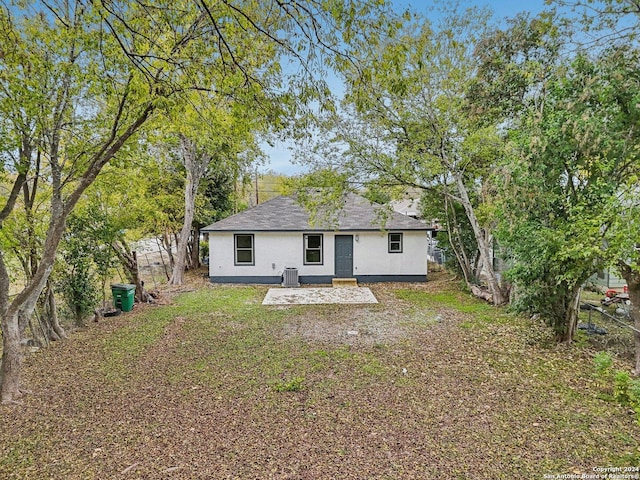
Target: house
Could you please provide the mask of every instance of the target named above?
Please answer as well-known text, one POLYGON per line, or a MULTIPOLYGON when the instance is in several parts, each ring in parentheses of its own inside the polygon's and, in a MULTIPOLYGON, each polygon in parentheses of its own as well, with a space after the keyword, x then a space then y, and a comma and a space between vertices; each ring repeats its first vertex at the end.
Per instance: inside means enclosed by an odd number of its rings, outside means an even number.
POLYGON ((619 277, 611 270, 606 269, 599 271, 591 277, 589 278, 588 282, 595 286, 604 291, 612 289, 617 290, 622 290, 627 283, 625 279, 619 277))
POLYGON ((311 225, 309 213, 299 204, 294 196, 281 196, 201 229, 209 238, 209 277, 213 283, 253 283, 278 284, 282 282, 285 269, 296 269, 300 283, 328 284, 335 278, 354 278, 363 282, 394 281, 426 281, 428 232, 433 230, 419 221, 395 212, 384 211, 383 207, 351 193, 345 198, 344 205, 337 217, 334 228, 311 225), (383 229, 380 222, 382 217, 387 218, 383 229))
POLYGON ((421 219, 422 215, 420 209, 420 200, 413 198, 406 198, 401 200, 393 200, 389 202, 391 207, 397 212, 415 219, 421 219))
MULTIPOLYGON (((427 221, 423 220, 419 196, 421 192, 413 191, 409 191, 404 194, 406 198, 399 200, 393 200, 389 202, 390 207, 395 211, 401 214, 411 217, 424 223, 427 221)), ((431 229, 429 236, 427 247, 428 251, 427 258, 429 262, 440 265, 444 265, 446 261, 446 254, 444 250, 438 246, 438 241, 436 237, 437 232, 441 230, 438 219, 431 219, 430 223, 431 229)))

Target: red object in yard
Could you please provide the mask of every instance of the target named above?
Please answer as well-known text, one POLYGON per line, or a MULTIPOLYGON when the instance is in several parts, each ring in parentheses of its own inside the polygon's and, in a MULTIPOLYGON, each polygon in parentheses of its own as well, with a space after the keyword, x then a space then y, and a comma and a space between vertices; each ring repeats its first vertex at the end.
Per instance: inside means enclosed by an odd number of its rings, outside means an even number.
POLYGON ((605 292, 605 296, 611 298, 615 297, 618 293, 616 290, 610 289, 605 292))
POLYGON ((624 293, 628 293, 628 285, 624 285, 623 290, 624 293))

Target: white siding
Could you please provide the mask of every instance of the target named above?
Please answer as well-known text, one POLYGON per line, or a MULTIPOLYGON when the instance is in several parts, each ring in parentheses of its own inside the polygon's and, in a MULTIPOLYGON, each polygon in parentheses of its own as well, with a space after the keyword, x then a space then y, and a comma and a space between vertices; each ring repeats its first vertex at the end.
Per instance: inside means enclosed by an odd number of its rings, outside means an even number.
POLYGON ((387 232, 323 232, 323 265, 303 265, 303 236, 305 232, 254 232, 254 257, 255 265, 234 265, 234 234, 230 232, 209 232, 209 268, 211 276, 281 276, 285 267, 296 267, 300 276, 334 276, 334 235, 353 235, 353 257, 354 275, 426 275, 427 261, 427 235, 425 231, 403 231, 403 253, 389 253, 387 232))
POLYGON ((358 233, 358 241, 354 241, 354 275, 425 275, 427 271, 427 235, 425 231, 406 231, 397 233, 403 233, 403 246, 402 253, 388 253, 388 233, 376 232, 370 232, 358 233))
POLYGON ((333 275, 333 236, 329 234, 323 234, 323 265, 303 265, 303 232, 254 232, 254 257, 255 265, 234 265, 234 233, 225 233, 211 232, 209 236, 210 248, 210 276, 280 276, 286 267, 297 267, 300 275, 333 275))

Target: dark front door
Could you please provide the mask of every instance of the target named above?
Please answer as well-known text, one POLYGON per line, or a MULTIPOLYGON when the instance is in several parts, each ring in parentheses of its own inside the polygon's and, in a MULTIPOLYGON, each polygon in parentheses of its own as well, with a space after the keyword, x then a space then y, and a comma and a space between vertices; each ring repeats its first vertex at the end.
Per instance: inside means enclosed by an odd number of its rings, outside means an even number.
POLYGON ((353 235, 335 235, 335 277, 348 278, 353 276, 353 235))

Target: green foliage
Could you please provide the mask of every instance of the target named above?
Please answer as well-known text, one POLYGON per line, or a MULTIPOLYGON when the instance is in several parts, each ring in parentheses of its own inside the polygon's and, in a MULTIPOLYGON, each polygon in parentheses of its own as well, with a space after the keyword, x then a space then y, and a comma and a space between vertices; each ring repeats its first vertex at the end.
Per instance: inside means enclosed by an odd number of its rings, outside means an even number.
POLYGON ((349 183, 349 173, 336 168, 327 168, 299 177, 290 179, 286 190, 297 193, 297 201, 309 211, 309 223, 313 226, 320 226, 324 228, 333 228, 337 227, 338 216, 344 205, 344 197, 351 189, 349 183))
MULTIPOLYGON (((506 181, 501 183, 494 217, 501 220, 497 235, 501 245, 509 250, 511 268, 507 275, 515 285, 515 309, 542 315, 562 338, 571 339, 570 322, 577 290, 592 273, 621 258, 631 258, 632 248, 640 233, 631 219, 637 214, 631 206, 637 204, 637 196, 638 134, 637 124, 639 75, 637 69, 638 48, 613 43, 589 51, 571 46, 575 53, 568 57, 561 54, 572 40, 571 34, 580 28, 591 28, 594 17, 581 24, 561 17, 554 10, 534 17, 520 15, 508 21, 508 29, 493 31, 481 40, 476 51, 479 56, 478 74, 471 84, 467 98, 483 124, 501 124, 510 142, 500 173, 506 181)), ((606 1, 600 18, 620 19, 621 13, 613 1, 606 1)))
MULTIPOLYGON (((127 161, 136 158, 132 151, 142 151, 154 121, 163 115, 186 127, 182 134, 207 145, 211 153, 235 154, 246 149, 224 149, 230 140, 240 139, 257 151, 254 133, 263 133, 286 124, 285 115, 299 112, 304 103, 327 93, 324 81, 312 78, 328 64, 327 53, 345 53, 342 40, 361 38, 378 11, 389 11, 378 0, 350 1, 337 17, 334 2, 306 1, 292 5, 257 2, 169 2, 162 0, 151 5, 143 2, 5 2, 0 9, 0 172, 15 172, 11 192, 19 195, 26 180, 50 184, 51 194, 46 203, 52 219, 41 236, 32 242, 34 263, 28 275, 36 279, 9 302, 9 261, 4 239, 0 239, 0 307, 4 329, 17 330, 18 315, 4 316, 4 312, 18 312, 28 318, 51 273, 66 220, 108 163, 120 169, 123 178, 127 161), (238 105, 242 105, 241 122, 227 121, 238 105), (297 61, 299 68, 284 69, 280 61, 297 61), (292 92, 304 92, 297 98, 292 92)), ((5 355, 17 355, 3 362, 2 401, 18 396, 20 372, 19 348, 4 348, 5 355)), ((18 195, 2 196, 0 223, 14 213, 18 195)), ((77 266, 76 273, 87 279, 87 265, 77 266)), ((17 343, 19 335, 4 335, 3 341, 17 343)), ((75 282, 69 291, 89 290, 75 282)), ((185 236, 189 233, 191 219, 186 216, 185 236)), ((86 309, 76 301, 79 311, 86 309)))
POLYGON ((626 190, 627 175, 634 172, 638 165, 636 144, 640 138, 640 134, 635 127, 639 111, 634 99, 640 86, 640 77, 635 70, 637 52, 611 48, 598 53, 597 59, 581 54, 563 68, 556 70, 539 102, 544 102, 544 109, 539 111, 532 105, 526 113, 522 128, 511 136, 519 151, 519 158, 509 160, 509 183, 503 187, 501 208, 503 220, 499 235, 501 243, 510 249, 513 267, 507 274, 515 284, 518 301, 515 306, 522 310, 540 313, 565 340, 571 338, 569 321, 579 287, 595 272, 617 258, 620 244, 613 234, 620 219, 620 194, 626 190))
POLYGON ((551 73, 559 67, 561 60, 559 55, 567 33, 566 22, 553 12, 544 12, 532 19, 529 14, 523 13, 507 20, 507 28, 503 30, 496 29, 490 32, 479 41, 475 51, 478 56, 479 66, 477 74, 471 82, 467 98, 474 117, 483 124, 491 125, 502 122, 506 119, 512 121, 524 115, 530 106, 529 101, 534 100, 551 73))
POLYGON ((615 400, 624 405, 629 404, 630 398, 629 393, 629 389, 631 382, 631 377, 627 371, 616 371, 614 378, 614 389, 613 394, 615 400))
POLYGON ((596 370, 596 374, 600 382, 602 387, 607 388, 613 383, 613 395, 609 399, 614 400, 624 406, 630 407, 634 410, 638 424, 640 424, 640 379, 633 379, 627 370, 613 370, 613 357, 607 352, 598 352, 594 358, 594 363, 596 370))
POLYGON ((606 378, 610 376, 611 371, 613 364, 613 360, 611 356, 608 352, 602 351, 596 354, 593 361, 595 366, 596 374, 601 378, 606 378))
POLYGON ((615 373, 614 392, 614 399, 622 405, 630 407, 636 413, 636 421, 640 426, 640 379, 632 379, 627 371, 618 371, 615 373))
POLYGON ((612 44, 625 45, 633 44, 637 41, 640 28, 640 10, 636 4, 621 0, 578 0, 574 2, 566 2, 567 5, 571 5, 573 13, 577 15, 584 30, 588 35, 577 39, 584 47, 595 49, 606 47, 612 44))
POLYGON ((201 260, 209 256, 209 242, 202 242, 200 246, 200 256, 201 260))
POLYGON ((640 423, 640 379, 635 379, 629 383, 627 393, 629 400, 630 405, 636 413, 636 418, 639 425, 640 423))
POLYGON ((381 204, 386 204, 392 201, 393 199, 392 195, 388 192, 381 190, 373 188, 372 189, 370 184, 362 195, 363 197, 367 199, 371 202, 381 204))
POLYGON ((70 217, 68 224, 68 229, 64 239, 61 251, 63 262, 59 269, 58 276, 58 283, 68 306, 72 313, 76 324, 82 326, 83 319, 93 312, 101 297, 101 291, 96 273, 96 264, 99 268, 105 268, 109 260, 102 255, 102 249, 97 247, 92 238, 87 235, 88 231, 87 225, 80 217, 70 217))
POLYGON ((445 252, 446 256, 446 260, 445 265, 447 269, 468 278, 473 282, 479 282, 480 272, 469 263, 461 262, 460 257, 470 259, 477 257, 478 247, 478 242, 468 217, 463 207, 459 202, 445 201, 446 208, 443 218, 443 223, 447 228, 446 233, 446 237, 440 233, 438 235, 438 240, 445 252))
POLYGON ((81 257, 86 266, 87 273, 93 278, 92 282, 97 288, 104 306, 106 302, 106 284, 114 274, 121 261, 113 247, 116 242, 125 235, 126 230, 136 218, 135 203, 132 199, 135 188, 123 193, 129 182, 125 179, 113 185, 110 181, 111 168, 107 168, 106 175, 93 185, 89 199, 80 203, 67 222, 67 230, 61 246, 61 253, 64 259, 68 254, 69 245, 77 245, 84 250, 81 257), (118 202, 117 213, 113 209, 111 203, 116 198, 118 202))
POLYGON ((275 382, 273 386, 274 391, 279 392, 297 392, 302 390, 304 381, 304 378, 300 377, 295 377, 290 380, 286 381, 286 380, 275 382))
POLYGON ((233 205, 233 197, 235 185, 235 178, 231 171, 227 171, 222 168, 210 168, 206 175, 202 180, 199 196, 196 201, 196 211, 194 222, 196 229, 222 219, 232 213, 233 205))
MULTIPOLYGON (((405 23, 382 42, 363 45, 357 53, 358 63, 339 63, 339 72, 345 79, 347 90, 340 112, 329 111, 322 119, 319 145, 305 152, 305 160, 319 172, 337 168, 346 175, 350 185, 362 185, 378 199, 392 198, 399 187, 433 192, 443 214, 437 216, 446 224, 460 214, 468 219, 450 227, 457 233, 448 239, 456 255, 447 255, 459 264, 467 281, 474 282, 480 275, 479 255, 484 258, 484 271, 488 272, 490 289, 499 290, 489 259, 489 247, 486 242, 495 223, 492 204, 491 172, 505 144, 494 126, 479 125, 469 113, 466 95, 477 65, 474 43, 491 27, 487 10, 472 8, 464 9, 457 5, 447 9, 438 25, 422 17, 407 18, 405 23), (450 203, 456 211, 450 212, 450 203)), ((495 297, 498 301, 501 292, 495 291, 495 297)))
POLYGON ((73 313, 74 318, 76 325, 82 325, 84 318, 91 314, 98 303, 100 299, 100 290, 98 286, 97 278, 91 269, 91 265, 86 259, 70 261, 66 259, 68 263, 66 269, 61 276, 58 283, 69 308, 73 313))

